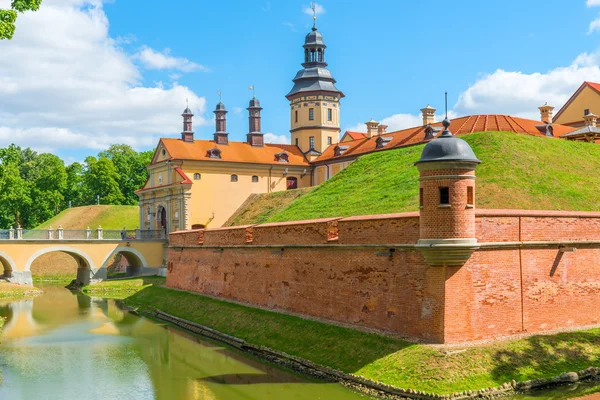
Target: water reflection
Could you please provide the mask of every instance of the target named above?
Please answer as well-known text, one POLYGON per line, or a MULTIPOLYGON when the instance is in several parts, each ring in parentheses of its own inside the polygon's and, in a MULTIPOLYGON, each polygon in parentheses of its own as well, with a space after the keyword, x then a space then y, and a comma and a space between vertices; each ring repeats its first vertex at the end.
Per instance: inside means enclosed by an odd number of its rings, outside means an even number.
POLYGON ((337 385, 313 382, 253 360, 227 348, 210 343, 123 311, 115 301, 74 294, 62 288, 49 286, 44 288, 44 294, 34 299, 14 302, 0 302, 0 316, 7 318, 0 348, 0 367, 3 373, 3 385, 0 389, 0 399, 123 399, 157 399, 161 400, 198 399, 353 399, 364 398, 337 385))

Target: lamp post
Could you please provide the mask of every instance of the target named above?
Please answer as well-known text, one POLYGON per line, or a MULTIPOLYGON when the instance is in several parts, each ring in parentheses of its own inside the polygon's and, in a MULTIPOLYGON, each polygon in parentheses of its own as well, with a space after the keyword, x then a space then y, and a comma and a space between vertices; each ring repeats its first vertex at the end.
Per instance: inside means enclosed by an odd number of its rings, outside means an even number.
POLYGON ((97 205, 99 205, 100 197, 99 195, 96 195, 97 205))

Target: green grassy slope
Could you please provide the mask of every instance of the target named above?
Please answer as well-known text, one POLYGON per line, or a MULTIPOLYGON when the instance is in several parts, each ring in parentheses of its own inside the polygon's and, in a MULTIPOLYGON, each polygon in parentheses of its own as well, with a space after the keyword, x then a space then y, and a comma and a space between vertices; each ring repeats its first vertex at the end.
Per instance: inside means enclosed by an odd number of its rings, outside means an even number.
POLYGON ((77 207, 64 210, 56 216, 35 228, 38 229, 46 229, 51 226, 54 228, 61 226, 65 229, 85 229, 88 227, 94 229, 101 225, 103 229, 112 230, 125 228, 130 229, 134 229, 139 226, 139 210, 138 206, 129 206, 101 205, 99 206, 89 206, 77 207))
POLYGON ((314 188, 303 188, 301 189, 289 190, 270 193, 259 194, 255 194, 236 211, 225 224, 227 226, 236 226, 259 223, 264 223, 273 215, 280 212, 289 206, 292 202, 309 192, 314 188))
MULTIPOLYGON (((471 145, 482 164, 476 170, 477 180, 476 203, 479 208, 512 209, 549 209, 591 211, 600 211, 600 174, 595 173, 600 167, 600 149, 598 145, 499 132, 486 132, 460 136, 471 145)), ((328 217, 377 214, 418 210, 418 172, 413 163, 419 159, 424 145, 379 152, 363 156, 331 179, 293 202, 286 208, 267 218, 269 222, 298 220, 328 217)), ((262 221, 263 215, 258 215, 255 221, 262 221)))

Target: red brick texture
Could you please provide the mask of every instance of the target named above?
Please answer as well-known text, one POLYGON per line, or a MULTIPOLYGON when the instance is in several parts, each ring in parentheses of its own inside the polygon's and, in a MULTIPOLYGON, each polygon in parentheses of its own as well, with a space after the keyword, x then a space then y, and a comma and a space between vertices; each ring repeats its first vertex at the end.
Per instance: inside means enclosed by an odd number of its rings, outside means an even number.
POLYGON ((420 229, 420 239, 442 239, 475 238, 475 210, 467 204, 467 187, 472 187, 473 195, 476 196, 474 184, 474 170, 438 169, 439 170, 421 171, 421 177, 420 188, 423 193, 423 205, 421 210, 420 229), (450 204, 446 206, 440 204, 439 187, 449 187, 450 204), (450 176, 459 176, 462 178, 447 178, 450 176))
POLYGON ((476 210, 473 234, 482 246, 462 267, 432 267, 426 264, 420 253, 409 247, 419 239, 419 214, 411 213, 283 223, 233 229, 177 232, 170 235, 168 286, 233 300, 281 311, 297 313, 379 330, 389 331, 434 342, 457 342, 492 338, 526 332, 541 332, 552 329, 583 326, 600 323, 600 308, 596 304, 600 294, 600 213, 576 213, 500 210, 476 210), (212 237, 209 246, 206 240, 211 231, 221 232, 212 237), (576 252, 561 252, 561 243, 568 249, 577 248, 576 252), (204 232, 204 245, 198 238, 204 232), (249 230, 253 241, 247 240, 249 230))

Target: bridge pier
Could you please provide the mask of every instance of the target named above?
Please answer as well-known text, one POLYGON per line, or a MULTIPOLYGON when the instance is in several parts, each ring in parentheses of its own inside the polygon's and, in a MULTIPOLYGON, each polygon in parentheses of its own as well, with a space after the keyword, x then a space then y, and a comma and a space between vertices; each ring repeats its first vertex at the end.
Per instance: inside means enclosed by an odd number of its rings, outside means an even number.
POLYGON ((10 272, 10 276, 5 276, 6 281, 17 284, 31 286, 33 285, 33 283, 31 271, 16 271, 14 270, 10 272))

